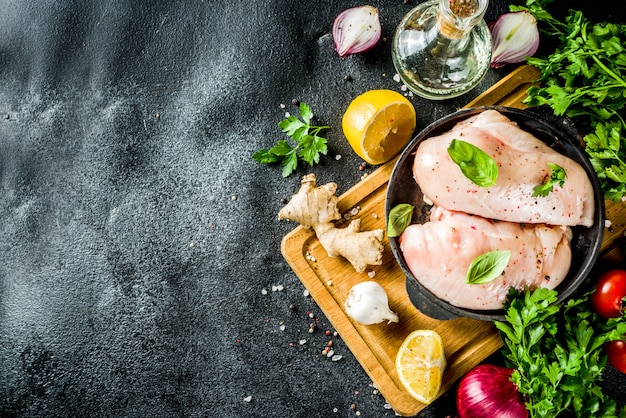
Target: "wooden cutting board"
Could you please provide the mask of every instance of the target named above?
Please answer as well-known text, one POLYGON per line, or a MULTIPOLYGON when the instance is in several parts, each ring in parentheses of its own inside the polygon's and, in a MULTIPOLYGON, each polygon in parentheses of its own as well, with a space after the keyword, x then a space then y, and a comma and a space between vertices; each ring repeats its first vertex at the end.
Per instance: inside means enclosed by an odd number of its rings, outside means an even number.
MULTIPOLYGON (((444 343, 447 366, 439 395, 450 389, 458 379, 501 347, 501 342, 493 323, 465 318, 444 321, 431 318, 423 314, 412 305, 406 292, 404 275, 397 263, 386 239, 382 266, 372 266, 368 271, 375 273, 373 280, 378 281, 385 289, 389 297, 391 309, 399 315, 400 321, 396 324, 360 325, 346 315, 343 305, 352 286, 363 281, 372 280, 367 273, 356 273, 353 267, 343 258, 329 258, 313 232, 299 226, 283 238, 281 248, 284 257, 385 398, 397 414, 404 416, 413 416, 427 406, 412 398, 403 387, 395 370, 395 358, 400 345, 409 333, 418 329, 433 329, 441 335, 444 343)), ((338 204, 341 213, 347 213, 356 208, 364 230, 385 229, 385 217, 384 208, 388 181, 395 164, 395 158, 381 167, 339 197, 338 204)), ((466 106, 499 105, 523 108, 521 101, 526 97, 526 90, 540 75, 536 68, 524 65, 518 68, 487 91, 466 106)), ((622 203, 606 202, 607 219, 612 223, 604 236, 602 258, 614 261, 621 260, 622 254, 618 249, 624 239, 626 216, 622 203)))

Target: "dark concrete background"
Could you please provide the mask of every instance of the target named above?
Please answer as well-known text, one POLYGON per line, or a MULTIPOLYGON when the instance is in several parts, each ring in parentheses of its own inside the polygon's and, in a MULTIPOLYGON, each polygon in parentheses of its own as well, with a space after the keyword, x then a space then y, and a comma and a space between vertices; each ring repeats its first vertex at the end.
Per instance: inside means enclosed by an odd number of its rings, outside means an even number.
MULTIPOLYGON (((336 181, 341 194, 361 179, 360 161, 341 134, 341 115, 354 96, 373 88, 399 89, 390 55, 390 39, 400 18, 416 4, 399 0, 370 2, 380 10, 385 40, 368 53, 341 59, 334 51, 330 30, 334 17, 345 8, 362 4, 349 1, 108 1, 0 1, 0 310, 0 417, 171 417, 176 416, 267 417, 355 416, 372 417, 395 416, 339 336, 324 335, 333 329, 280 254, 280 241, 296 225, 275 219, 282 201, 297 190, 301 175, 315 171, 320 183, 336 181), (330 153, 317 168, 304 167, 285 180, 279 168, 262 166, 251 159, 252 153, 283 138, 276 125, 287 110, 293 112, 292 98, 309 103, 319 121, 332 127, 328 133, 330 153), (333 362, 320 353, 330 339, 341 360, 333 362), (314 334, 307 332, 313 320, 319 327, 314 334)), ((414 97, 419 129, 462 106, 508 72, 510 68, 490 72, 477 89, 458 99, 437 104, 414 97)), ((452 393, 427 410, 424 416, 454 414, 452 393)), ((489 21, 507 10, 508 1, 492 1, 485 17, 489 21)), ((623 17, 623 6, 604 14, 593 8, 603 18, 623 17)))

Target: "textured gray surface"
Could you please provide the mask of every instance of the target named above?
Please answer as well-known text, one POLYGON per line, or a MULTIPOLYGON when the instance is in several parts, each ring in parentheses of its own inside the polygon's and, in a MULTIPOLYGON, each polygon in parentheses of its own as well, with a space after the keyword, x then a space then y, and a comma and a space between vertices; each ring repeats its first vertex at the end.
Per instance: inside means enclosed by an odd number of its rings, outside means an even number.
MULTIPOLYGON (((340 59, 333 49, 330 28, 335 15, 354 3, 346 1, 221 1, 149 2, 9 1, 0 1, 0 332, 0 416, 41 417, 70 416, 218 416, 222 417, 315 416, 394 416, 340 337, 324 335, 332 328, 279 253, 281 238, 296 225, 275 219, 282 201, 297 190, 301 174, 316 172, 319 182, 336 181, 341 194, 361 179, 360 162, 341 134, 341 115, 354 96, 373 88, 397 89, 387 40, 366 54, 340 59), (294 111, 293 98, 309 103, 319 121, 329 125, 330 154, 316 169, 306 167, 284 180, 278 167, 263 167, 250 158, 253 152, 283 138, 276 125, 286 111, 294 111), (331 338, 342 359, 334 363, 320 353, 331 338), (309 335, 309 323, 318 322, 318 331, 309 335)), ((435 104, 413 97, 420 128, 463 105, 506 73, 492 70, 478 89, 457 100, 435 104)), ((399 0, 371 3, 380 8, 384 36, 390 40, 396 24, 413 5, 399 0)), ((452 394, 430 409, 426 416, 442 416, 451 411, 452 394)), ((486 16, 489 20, 506 10, 505 2, 493 1, 486 16)))

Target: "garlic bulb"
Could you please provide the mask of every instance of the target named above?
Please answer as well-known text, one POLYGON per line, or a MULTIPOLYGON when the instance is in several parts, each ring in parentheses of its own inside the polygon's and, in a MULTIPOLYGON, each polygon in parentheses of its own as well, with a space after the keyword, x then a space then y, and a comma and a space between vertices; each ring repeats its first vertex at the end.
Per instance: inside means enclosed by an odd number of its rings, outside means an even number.
POLYGON ((374 47, 379 40, 382 32, 379 17, 378 9, 368 5, 364 6, 355 7, 345 10, 337 16, 333 24, 332 33, 336 51, 342 58, 348 55, 363 52, 374 47))
POLYGON ((388 302, 388 297, 384 289, 379 283, 372 281, 367 281, 356 284, 352 287, 345 303, 344 307, 348 315, 360 324, 367 325, 377 324, 384 321, 393 322, 399 322, 398 315, 389 309, 388 302))

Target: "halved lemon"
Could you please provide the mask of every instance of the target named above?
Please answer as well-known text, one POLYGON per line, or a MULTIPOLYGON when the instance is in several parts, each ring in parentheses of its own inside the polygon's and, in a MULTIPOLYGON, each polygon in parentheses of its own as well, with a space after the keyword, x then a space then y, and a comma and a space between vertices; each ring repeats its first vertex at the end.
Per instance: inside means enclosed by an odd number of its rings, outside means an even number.
POLYGON ((342 129, 349 143, 358 156, 370 164, 377 165, 389 161, 407 145, 413 134, 416 126, 416 113, 413 104, 401 94, 391 90, 380 89, 368 91, 356 97, 349 105, 342 118, 342 129))
POLYGON ((442 339, 438 333, 432 330, 416 330, 407 336, 400 347, 396 357, 396 369, 401 381, 409 393, 416 399, 425 404, 429 404, 435 400, 440 390, 444 371, 446 366, 446 361, 442 339))

